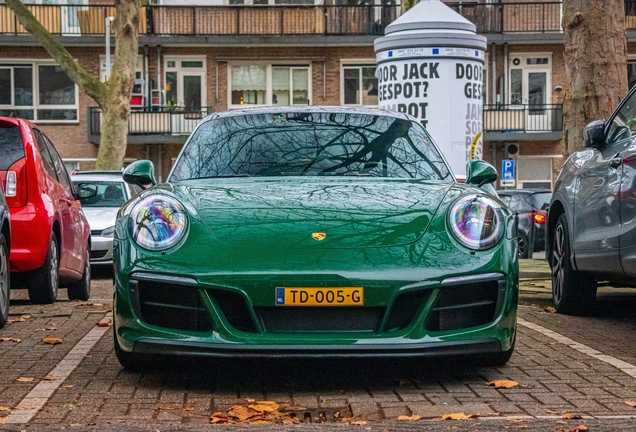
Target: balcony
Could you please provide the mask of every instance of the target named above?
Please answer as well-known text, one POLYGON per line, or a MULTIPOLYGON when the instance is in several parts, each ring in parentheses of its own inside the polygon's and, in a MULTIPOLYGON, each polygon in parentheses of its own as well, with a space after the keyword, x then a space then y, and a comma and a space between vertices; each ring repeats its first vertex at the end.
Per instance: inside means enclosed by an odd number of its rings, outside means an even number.
MULTIPOLYGON (((199 109, 169 108, 133 109, 128 122, 128 144, 184 144, 188 137, 200 121, 213 111, 211 107, 203 107, 199 109)), ((103 118, 101 109, 97 107, 88 107, 88 141, 94 144, 99 144, 103 118)))
POLYGON ((533 104, 529 105, 484 105, 484 140, 491 141, 524 141, 531 140, 535 141, 552 140, 558 140, 562 138, 563 124, 563 110, 561 104, 541 105, 533 104))
MULTIPOLYGON (((400 15, 400 5, 369 5, 347 6, 325 5, 234 5, 212 6, 171 6, 154 5, 143 8, 139 27, 140 37, 163 36, 375 36, 384 34, 384 28, 400 15)), ((29 9, 52 34, 63 36, 103 36, 105 32, 105 18, 116 14, 113 6, 77 5, 28 5, 29 9)), ((29 34, 6 5, 0 5, 0 35, 22 36, 29 34)))

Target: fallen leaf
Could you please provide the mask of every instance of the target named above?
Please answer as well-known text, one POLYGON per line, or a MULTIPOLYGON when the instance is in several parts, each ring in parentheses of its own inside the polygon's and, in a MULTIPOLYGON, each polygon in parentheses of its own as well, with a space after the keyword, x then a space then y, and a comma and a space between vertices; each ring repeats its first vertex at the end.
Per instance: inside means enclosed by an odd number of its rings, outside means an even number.
POLYGON ((565 419, 581 419, 582 417, 582 416, 578 414, 567 413, 562 415, 562 417, 565 419))
POLYGON ((550 341, 550 345, 555 345, 558 343, 555 341, 551 342, 550 341))
POLYGON ((46 375, 46 376, 42 378, 42 380, 49 381, 54 381, 58 379, 59 378, 50 375, 46 375))
POLYGON ((42 339, 42 342, 46 344, 57 345, 55 344, 60 344, 64 341, 60 338, 47 337, 42 339))
POLYGON ((354 425, 358 425, 362 426, 367 424, 367 421, 352 421, 348 424, 354 425))
POLYGON ((340 411, 337 411, 333 413, 333 417, 335 418, 339 418, 340 416, 340 411))
POLYGON ((243 422, 252 417, 258 416, 260 414, 251 408, 240 405, 235 405, 228 411, 228 415, 237 419, 242 422, 243 422))
POLYGON ((508 421, 514 423, 519 423, 527 421, 526 419, 519 419, 513 418, 509 418, 508 421))
POLYGON ((551 313, 555 313, 556 311, 557 310, 553 307, 549 306, 544 309, 545 312, 551 313))
POLYGON ((63 388, 65 388, 69 389, 74 387, 74 385, 64 385, 63 388))
POLYGON ((270 412, 277 411, 280 405, 276 403, 271 401, 260 401, 255 404, 249 405, 247 406, 252 409, 261 413, 266 412, 270 412))
POLYGON ((226 416, 221 412, 214 412, 210 418, 210 423, 213 424, 222 424, 229 423, 229 418, 226 416))
POLYGON ((472 417, 462 412, 460 413, 444 414, 442 417, 443 420, 467 420, 471 418, 472 417))
POLYGON ((547 408, 546 413, 556 414, 560 414, 560 412, 554 410, 548 409, 547 408))
POLYGON ((0 407, 0 411, 10 411, 10 408, 9 407, 1 406, 0 407))
POLYGON ((636 402, 632 401, 625 401, 625 404, 629 405, 631 407, 636 407, 636 402))
POLYGON ((35 379, 33 378, 24 377, 20 377, 15 381, 22 382, 31 382, 35 379))
POLYGON ((24 320, 31 318, 31 316, 29 315, 23 315, 19 318, 24 319, 26 319, 24 320))
POLYGON ((300 422, 299 418, 297 417, 291 417, 283 419, 282 424, 285 425, 299 424, 300 422))
POLYGON ((398 416, 397 419, 399 421, 415 421, 420 419, 422 417, 418 415, 407 416, 405 415, 400 415, 402 416, 398 416))
POLYGON ((188 407, 183 409, 185 410, 183 411, 194 411, 194 408, 192 407, 188 407))
POLYGON ((21 339, 15 338, 10 338, 6 337, 4 338, 0 338, 0 342, 5 342, 12 341, 10 342, 20 343, 21 341, 21 339))
POLYGON ((486 382, 487 387, 488 386, 493 386, 496 388, 494 389, 505 388, 507 389, 518 386, 518 382, 511 380, 493 380, 495 381, 486 382))
POLYGON ((0 418, 0 424, 4 424, 5 422, 5 418, 0 418))

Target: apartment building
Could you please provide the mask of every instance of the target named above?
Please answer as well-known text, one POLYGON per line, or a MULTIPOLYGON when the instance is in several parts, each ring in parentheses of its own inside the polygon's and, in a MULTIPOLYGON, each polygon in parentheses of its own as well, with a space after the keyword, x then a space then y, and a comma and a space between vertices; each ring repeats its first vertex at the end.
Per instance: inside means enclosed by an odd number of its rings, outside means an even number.
MULTIPOLYGON (((158 176, 165 178, 186 138, 201 118, 214 111, 266 105, 309 105, 378 106, 373 42, 401 12, 397 0, 154 0, 143 11, 140 26, 139 56, 128 139, 127 161, 146 157, 156 163, 158 176)), ((488 37, 484 85, 484 158, 499 167, 503 158, 517 159, 517 187, 551 187, 563 162, 561 145, 564 74, 561 2, 480 2, 446 3, 477 26, 478 32, 488 37)), ((17 21, 11 11, 0 3, 0 114, 29 118, 40 124, 55 144, 70 169, 92 169, 96 157, 101 130, 101 114, 95 103, 76 87, 17 21)), ((46 28, 57 36, 84 68, 105 80, 107 70, 105 56, 105 19, 115 14, 111 0, 32 0, 29 6, 46 28)), ((630 64, 630 85, 636 80, 636 1, 626 0, 630 64)))

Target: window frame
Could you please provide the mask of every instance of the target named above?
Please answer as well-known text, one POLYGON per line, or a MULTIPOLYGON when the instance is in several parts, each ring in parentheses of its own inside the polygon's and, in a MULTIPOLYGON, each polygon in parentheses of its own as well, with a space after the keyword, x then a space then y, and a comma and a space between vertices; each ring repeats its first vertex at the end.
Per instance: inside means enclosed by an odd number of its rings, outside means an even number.
POLYGON ((362 104, 362 92, 360 86, 360 99, 357 104, 345 104, 345 94, 344 73, 345 69, 352 69, 357 68, 359 71, 359 85, 362 86, 363 79, 362 70, 363 67, 375 67, 377 71, 377 64, 375 59, 367 58, 361 59, 340 59, 340 106, 357 107, 379 108, 379 98, 378 100, 378 104, 372 105, 366 105, 362 104))
POLYGON ((33 60, 27 59, 14 59, 8 58, 0 60, 0 69, 11 69, 11 105, 4 104, 0 105, 0 110, 33 110, 33 118, 32 122, 36 124, 79 124, 80 120, 79 97, 79 88, 77 84, 73 83, 74 87, 74 98, 75 102, 73 105, 47 104, 40 104, 39 69, 40 66, 60 66, 52 60, 44 59, 33 60), (26 106, 16 106, 14 90, 15 86, 14 68, 32 67, 32 105, 26 106), (38 110, 76 110, 76 118, 70 120, 38 119, 38 110))
MULTIPOLYGON (((197 76, 201 77, 201 109, 207 106, 207 56, 205 55, 165 55, 163 58, 163 67, 161 79, 162 80, 161 87, 163 91, 162 102, 165 108, 167 103, 166 78, 166 73, 173 72, 177 74, 177 100, 179 92, 183 93, 183 75, 192 76, 197 76), (202 67, 182 67, 181 61, 202 61, 202 67), (172 61, 176 62, 174 67, 169 67, 167 63, 172 61)), ((181 103, 178 99, 176 106, 181 103)))
POLYGON ((313 95, 312 78, 313 80, 313 66, 311 61, 306 61, 292 60, 288 61, 281 59, 282 60, 262 61, 232 61, 227 63, 227 105, 229 110, 259 107, 268 107, 272 106, 281 107, 304 106, 312 105, 313 95), (268 102, 264 104, 232 104, 232 67, 237 66, 265 66, 266 70, 266 91, 265 100, 268 102), (275 105, 271 103, 273 94, 272 68, 288 68, 290 72, 290 85, 293 85, 293 69, 306 69, 308 72, 308 104, 293 104, 293 86, 290 90, 290 105, 275 105))

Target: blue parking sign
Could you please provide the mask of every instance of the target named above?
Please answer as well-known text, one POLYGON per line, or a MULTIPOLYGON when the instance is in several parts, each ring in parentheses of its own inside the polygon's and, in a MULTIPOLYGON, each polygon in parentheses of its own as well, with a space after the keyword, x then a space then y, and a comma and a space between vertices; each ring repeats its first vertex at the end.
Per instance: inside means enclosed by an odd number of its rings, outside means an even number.
POLYGON ((502 161, 502 170, 501 179, 504 180, 514 180, 515 178, 515 163, 514 159, 505 159, 503 160, 502 161))

